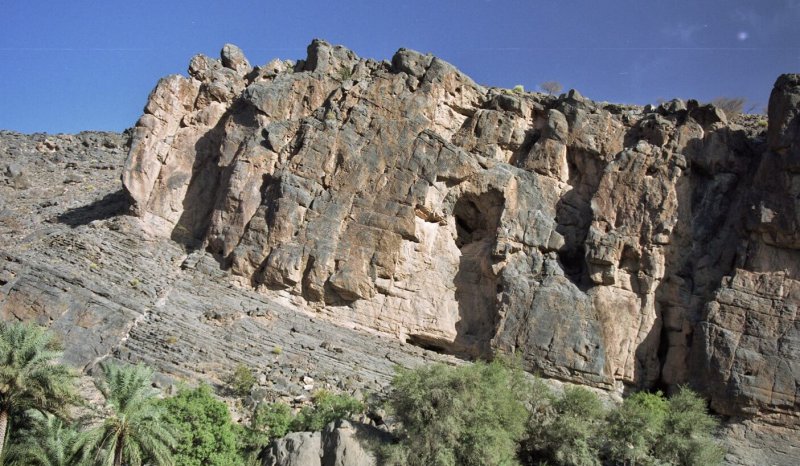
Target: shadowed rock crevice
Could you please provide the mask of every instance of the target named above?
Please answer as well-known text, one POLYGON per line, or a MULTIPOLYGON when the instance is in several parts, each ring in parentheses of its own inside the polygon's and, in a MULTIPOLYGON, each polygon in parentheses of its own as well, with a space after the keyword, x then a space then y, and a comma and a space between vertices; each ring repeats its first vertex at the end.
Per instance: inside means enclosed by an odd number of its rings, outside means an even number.
POLYGON ((581 150, 567 150, 567 163, 569 177, 567 183, 572 187, 559 200, 556 207, 556 231, 564 237, 564 246, 557 251, 559 259, 565 274, 580 290, 587 291, 593 284, 589 279, 589 270, 586 261, 586 252, 585 245, 587 236, 592 220, 591 200, 597 191, 606 164, 593 155, 581 150))
POLYGON ((466 194, 459 198, 453 209, 457 232, 456 244, 461 252, 458 271, 454 279, 456 289, 455 296, 458 306, 460 319, 456 324, 457 335, 453 344, 454 351, 463 352, 472 356, 487 356, 490 350, 489 343, 495 334, 499 318, 497 297, 499 280, 492 267, 494 263, 501 218, 505 204, 505 200, 502 194, 494 189, 478 195, 466 194))

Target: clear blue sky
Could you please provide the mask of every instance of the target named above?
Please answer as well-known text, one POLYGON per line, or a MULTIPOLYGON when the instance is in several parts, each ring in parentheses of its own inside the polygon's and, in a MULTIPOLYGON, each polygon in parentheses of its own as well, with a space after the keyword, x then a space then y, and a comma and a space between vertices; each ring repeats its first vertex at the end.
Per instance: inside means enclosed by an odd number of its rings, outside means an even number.
POLYGON ((285 1, 199 0, 183 2, 140 0, 54 1, 0 0, 0 128, 28 132, 74 132, 86 129, 121 130, 134 124, 152 87, 162 75, 185 72, 191 56, 199 52, 217 57, 223 42, 239 44, 253 64, 263 64, 274 58, 305 58, 305 46, 316 36, 352 49, 360 56, 385 60, 401 46, 432 53, 456 65, 481 84, 508 87, 520 84, 531 90, 545 80, 555 80, 596 100, 644 104, 663 98, 681 97, 708 100, 718 96, 743 96, 760 108, 766 103, 774 80, 782 72, 800 72, 800 0, 506 0, 358 0, 285 1))

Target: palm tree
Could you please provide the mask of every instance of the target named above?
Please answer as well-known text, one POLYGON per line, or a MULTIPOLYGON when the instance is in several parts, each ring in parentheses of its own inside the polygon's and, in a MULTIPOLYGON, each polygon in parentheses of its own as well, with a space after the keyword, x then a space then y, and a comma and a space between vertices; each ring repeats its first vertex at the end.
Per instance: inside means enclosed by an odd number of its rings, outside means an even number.
POLYGON ((69 368, 56 362, 62 357, 59 344, 50 332, 43 328, 32 324, 0 322, 0 455, 2 455, 7 435, 10 430, 9 422, 27 411, 32 410, 60 415, 64 415, 70 403, 76 399, 73 383, 75 375, 69 368))
POLYGON ((103 380, 96 384, 106 399, 108 412, 102 423, 89 431, 82 438, 80 447, 84 458, 105 466, 140 466, 146 461, 159 465, 173 465, 172 450, 176 444, 175 436, 165 419, 166 410, 156 400, 157 391, 151 388, 152 370, 142 365, 126 366, 108 364, 103 366, 103 380))
POLYGON ((35 423, 33 428, 29 429, 21 440, 10 444, 6 454, 5 463, 9 466, 72 466, 76 464, 75 457, 79 433, 67 425, 60 419, 49 414, 43 415, 37 412, 32 412, 31 417, 35 423))

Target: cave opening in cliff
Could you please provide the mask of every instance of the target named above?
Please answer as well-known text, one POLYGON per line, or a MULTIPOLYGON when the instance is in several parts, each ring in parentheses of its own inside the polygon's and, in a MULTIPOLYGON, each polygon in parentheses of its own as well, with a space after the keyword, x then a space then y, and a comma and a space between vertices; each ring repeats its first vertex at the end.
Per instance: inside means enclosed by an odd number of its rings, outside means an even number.
POLYGON ((470 193, 463 195, 456 203, 453 210, 453 215, 455 219, 457 233, 456 244, 460 250, 466 245, 483 241, 487 238, 496 241, 497 231, 504 206, 504 196, 499 192, 493 189, 478 195, 470 193))
POLYGON ((499 191, 491 189, 481 194, 468 193, 461 196, 455 204, 453 211, 457 233, 456 244, 461 252, 457 274, 454 278, 455 296, 459 310, 459 320, 456 325, 457 334, 453 347, 453 353, 475 357, 489 355, 489 343, 494 335, 499 317, 497 296, 499 280, 493 270, 500 222, 505 204, 505 197, 499 191))

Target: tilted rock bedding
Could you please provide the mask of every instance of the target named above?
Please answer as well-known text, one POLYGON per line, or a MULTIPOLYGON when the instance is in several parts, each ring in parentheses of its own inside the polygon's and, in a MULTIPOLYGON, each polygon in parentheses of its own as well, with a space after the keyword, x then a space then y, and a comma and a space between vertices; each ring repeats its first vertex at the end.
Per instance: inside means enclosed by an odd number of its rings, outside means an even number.
POLYGON ((173 377, 218 379, 234 360, 260 368, 264 392, 277 380, 287 396, 298 397, 300 378, 325 373, 319 383, 372 389, 386 383, 393 365, 518 354, 527 370, 549 377, 615 391, 691 384, 709 398, 714 411, 728 419, 735 449, 727 461, 740 464, 791 464, 799 455, 800 335, 797 314, 800 292, 798 209, 800 194, 800 75, 781 75, 771 95, 768 121, 751 116, 728 116, 720 109, 689 100, 642 107, 593 102, 574 91, 555 96, 483 87, 438 58, 402 49, 389 61, 362 60, 349 50, 317 40, 309 46, 307 59, 252 67, 238 47, 226 45, 219 60, 199 55, 191 60, 188 77, 174 75, 159 81, 129 138, 97 135, 98 152, 75 165, 55 165, 53 183, 38 183, 63 205, 34 205, 20 195, 33 187, 20 173, 19 159, 28 160, 35 174, 53 152, 43 143, 71 137, 0 135, 5 148, 31 145, 29 158, 6 150, 5 198, 1 207, 0 314, 47 323, 65 334, 69 361, 87 368, 106 357, 148 361, 173 377), (68 182, 65 172, 114 154, 107 175, 118 175, 125 143, 131 146, 121 171, 123 190, 110 177, 99 177, 106 189, 86 192, 87 206, 53 189, 93 182, 91 170, 68 182), (24 204, 32 216, 3 214, 24 204))

